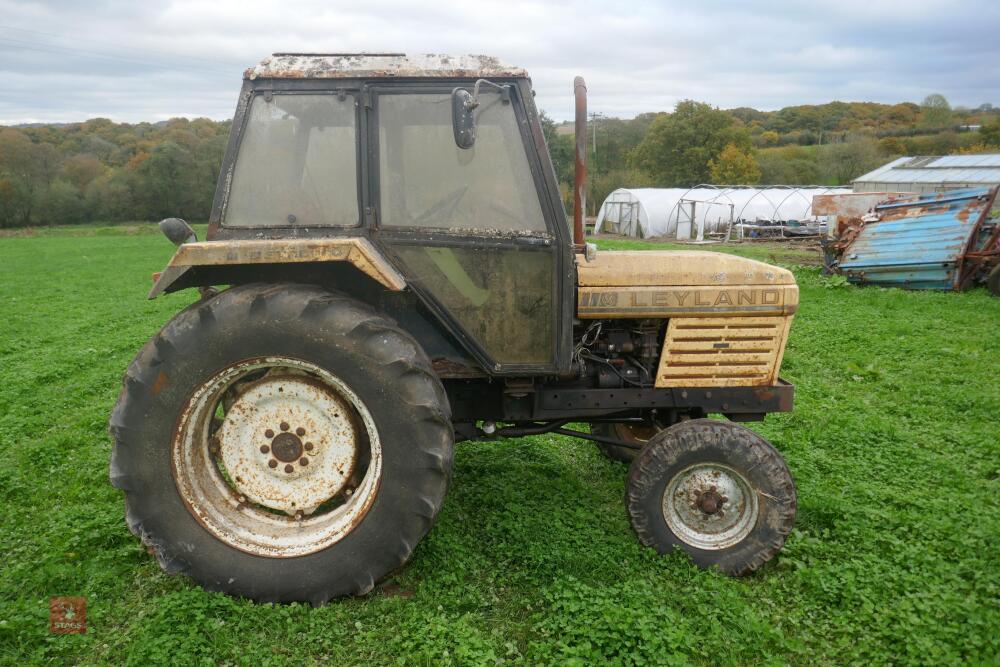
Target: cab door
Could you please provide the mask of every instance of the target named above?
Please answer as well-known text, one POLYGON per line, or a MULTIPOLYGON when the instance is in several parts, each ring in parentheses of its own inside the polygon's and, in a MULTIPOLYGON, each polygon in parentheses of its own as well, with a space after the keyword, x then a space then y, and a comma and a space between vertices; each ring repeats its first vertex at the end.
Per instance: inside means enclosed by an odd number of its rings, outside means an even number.
POLYGON ((451 87, 410 85, 370 89, 369 153, 373 238, 394 261, 413 290, 478 361, 492 373, 553 372, 568 364, 566 320, 563 316, 564 269, 569 254, 564 229, 558 229, 536 151, 527 150, 531 136, 517 88, 511 84, 506 93, 482 92, 476 113, 477 141, 470 150, 456 146, 451 119, 451 87))

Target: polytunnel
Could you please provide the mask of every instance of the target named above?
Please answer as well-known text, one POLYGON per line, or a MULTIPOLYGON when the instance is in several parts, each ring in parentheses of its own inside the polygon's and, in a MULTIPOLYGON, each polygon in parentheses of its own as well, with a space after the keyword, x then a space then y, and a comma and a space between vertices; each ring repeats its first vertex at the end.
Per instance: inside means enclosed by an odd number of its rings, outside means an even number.
POLYGON ((639 237, 669 236, 681 239, 700 238, 704 235, 727 234, 733 224, 777 224, 815 222, 820 218, 812 214, 812 197, 817 194, 844 193, 851 192, 851 188, 811 186, 775 186, 764 188, 744 186, 723 186, 701 185, 693 188, 621 188, 611 193, 602 204, 596 219, 595 230, 639 237))

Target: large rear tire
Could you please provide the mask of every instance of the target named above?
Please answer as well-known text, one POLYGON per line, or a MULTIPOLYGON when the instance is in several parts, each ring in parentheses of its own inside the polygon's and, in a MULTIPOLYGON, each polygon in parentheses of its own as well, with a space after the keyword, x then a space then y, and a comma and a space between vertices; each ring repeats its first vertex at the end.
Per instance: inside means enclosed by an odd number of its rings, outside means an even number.
POLYGON ((707 419, 698 419, 679 423, 662 431, 652 438, 630 467, 626 493, 626 504, 633 528, 642 543, 665 554, 679 548, 687 552, 698 566, 706 568, 716 567, 727 574, 738 576, 752 573, 777 554, 793 526, 796 512, 796 494, 794 482, 785 462, 772 445, 751 430, 737 424, 707 419))
POLYGON ((439 511, 449 482, 454 440, 447 397, 424 352, 410 336, 364 304, 317 287, 287 284, 239 286, 193 305, 170 321, 138 354, 124 376, 123 389, 109 423, 115 443, 110 467, 112 483, 125 492, 126 522, 168 572, 187 574, 207 589, 263 601, 307 601, 319 605, 334 597, 369 592, 377 581, 405 563, 439 511))

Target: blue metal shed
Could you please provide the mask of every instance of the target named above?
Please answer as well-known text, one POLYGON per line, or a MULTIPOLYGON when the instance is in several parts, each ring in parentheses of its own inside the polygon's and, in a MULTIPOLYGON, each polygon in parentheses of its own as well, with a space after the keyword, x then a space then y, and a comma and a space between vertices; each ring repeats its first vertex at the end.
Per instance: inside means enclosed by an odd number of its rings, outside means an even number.
POLYGON ((851 282, 920 289, 962 289, 969 287, 983 267, 977 258, 985 250, 991 257, 995 257, 997 232, 995 223, 990 223, 983 229, 997 194, 995 188, 959 190, 936 194, 924 194, 879 205, 875 209, 878 220, 865 223, 844 248, 839 260, 839 268, 851 282))

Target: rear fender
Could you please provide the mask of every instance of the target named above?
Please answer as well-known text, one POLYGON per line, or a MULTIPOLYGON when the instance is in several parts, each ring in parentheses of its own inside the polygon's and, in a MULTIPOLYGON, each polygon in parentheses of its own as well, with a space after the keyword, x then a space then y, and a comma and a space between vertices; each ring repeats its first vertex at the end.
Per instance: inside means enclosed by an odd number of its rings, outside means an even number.
POLYGON ((406 286, 405 280, 381 255, 366 238, 337 238, 333 239, 272 239, 196 242, 181 245, 165 268, 156 278, 148 298, 190 287, 228 282, 217 278, 258 268, 291 265, 301 268, 331 263, 345 263, 352 266, 391 291, 402 291, 406 286), (205 282, 206 275, 214 279, 210 282, 205 282))

